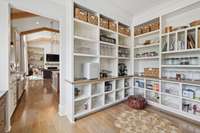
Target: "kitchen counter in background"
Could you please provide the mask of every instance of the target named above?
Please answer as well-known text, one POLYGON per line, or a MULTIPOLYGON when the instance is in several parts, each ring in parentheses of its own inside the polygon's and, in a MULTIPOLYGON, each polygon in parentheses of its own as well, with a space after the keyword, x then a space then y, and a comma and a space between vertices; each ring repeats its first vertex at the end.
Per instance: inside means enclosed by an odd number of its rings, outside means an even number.
POLYGON ((19 104, 25 90, 25 86, 26 80, 24 76, 24 73, 16 72, 15 73, 11 73, 10 76, 9 86, 8 95, 8 104, 7 102, 8 110, 8 118, 11 119, 13 114, 14 113, 16 109, 19 104))

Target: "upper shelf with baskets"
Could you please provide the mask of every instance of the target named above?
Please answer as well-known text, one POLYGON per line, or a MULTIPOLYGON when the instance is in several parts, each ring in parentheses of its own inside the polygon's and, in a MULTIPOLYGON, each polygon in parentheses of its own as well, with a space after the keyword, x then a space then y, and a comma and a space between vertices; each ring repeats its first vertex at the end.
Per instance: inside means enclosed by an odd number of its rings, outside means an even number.
POLYGON ((154 34, 158 34, 160 31, 160 18, 156 18, 140 25, 135 26, 134 29, 134 34, 135 38, 139 38, 147 36, 154 34))
POLYGON ((95 26, 99 27, 101 30, 115 34, 118 34, 123 37, 130 37, 131 35, 131 31, 130 27, 115 20, 105 16, 101 14, 99 14, 95 12, 85 8, 76 4, 75 5, 75 9, 74 14, 75 20, 86 24, 94 27, 95 26))

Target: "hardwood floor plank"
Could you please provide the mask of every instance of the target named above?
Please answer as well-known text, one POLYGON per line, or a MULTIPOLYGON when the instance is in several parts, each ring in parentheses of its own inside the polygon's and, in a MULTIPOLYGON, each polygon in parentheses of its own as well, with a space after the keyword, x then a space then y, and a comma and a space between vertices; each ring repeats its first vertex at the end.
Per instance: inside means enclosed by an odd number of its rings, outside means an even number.
MULTIPOLYGON (((87 117, 77 120, 75 124, 71 124, 67 118, 68 117, 60 117, 57 112, 58 112, 58 102, 57 93, 51 87, 51 82, 47 80, 43 81, 29 81, 29 86, 26 91, 21 102, 14 115, 11 133, 119 133, 119 129, 114 126, 114 122, 116 118, 116 116, 123 112, 127 110, 132 110, 127 105, 123 103, 104 110, 90 115, 87 117)), ((152 107, 149 107, 145 110, 156 113, 172 121, 185 133, 200 133, 200 126, 178 118, 172 116, 162 112, 152 107)))

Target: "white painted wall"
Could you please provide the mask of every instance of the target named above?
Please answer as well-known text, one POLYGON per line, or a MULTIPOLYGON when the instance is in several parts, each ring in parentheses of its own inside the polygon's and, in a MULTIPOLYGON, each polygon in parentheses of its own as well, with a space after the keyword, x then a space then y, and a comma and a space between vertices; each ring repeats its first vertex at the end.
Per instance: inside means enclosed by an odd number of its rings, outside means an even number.
POLYGON ((41 48, 45 49, 44 50, 44 54, 46 55, 47 54, 59 54, 59 46, 60 48, 59 44, 51 44, 50 42, 44 41, 40 41, 42 42, 34 42, 26 44, 29 46, 27 47, 41 48))
MULTIPOLYGON (((10 5, 15 8, 23 10, 34 13, 39 15, 48 17, 54 19, 59 20, 61 25, 60 28, 61 33, 60 34, 61 44, 62 46, 62 55, 65 55, 67 50, 63 48, 67 48, 65 45, 69 44, 69 37, 66 37, 66 35, 71 36, 69 35, 73 33, 72 32, 66 33, 70 28, 69 22, 68 23, 67 24, 66 18, 69 21, 73 18, 68 17, 72 15, 68 12, 66 12, 65 6, 60 5, 53 3, 48 0, 44 0, 40 1, 36 0, 0 0, 0 27, 1 25, 0 32, 0 75, 1 73, 0 82, 0 89, 3 90, 8 90, 9 88, 9 54, 10 34, 10 23, 9 18, 10 20, 9 5, 10 5)), ((63 86, 64 79, 66 79, 66 67, 62 65, 61 70, 61 82, 60 80, 61 88, 60 103, 61 109, 65 109, 65 111, 59 111, 63 113, 60 113, 65 115, 68 107, 62 105, 66 105, 65 99, 62 97, 67 97, 68 94, 63 92, 63 90, 67 89, 63 86)), ((67 64, 68 60, 67 61, 66 57, 62 56, 61 64, 67 64)), ((7 126, 7 130, 10 130, 10 125, 8 122, 7 126)))
POLYGON ((0 76, 0 91, 3 90, 8 90, 9 86, 9 54, 10 36, 9 19, 10 14, 9 13, 8 2, 3 0, 0 0, 0 32, 0 76))
POLYGON ((145 12, 141 14, 136 15, 131 19, 133 19, 132 21, 132 25, 136 25, 140 24, 157 17, 160 16, 165 15, 169 13, 173 12, 180 9, 192 4, 196 2, 199 2, 199 0, 173 0, 171 1, 170 1, 160 5, 152 7, 152 9, 148 10, 145 12))
POLYGON ((31 18, 15 19, 12 21, 12 26, 16 28, 18 30, 16 31, 22 32, 20 31, 25 31, 37 28, 46 27, 57 29, 59 29, 59 23, 55 21, 53 21, 54 23, 53 22, 53 27, 50 26, 52 26, 51 23, 52 20, 48 18, 42 17, 29 17, 31 18), (39 22, 39 24, 36 24, 36 22, 39 22))
POLYGON ((60 50, 62 54, 61 55, 61 64, 62 68, 61 77, 63 77, 63 80, 61 80, 61 85, 63 85, 63 87, 60 91, 60 95, 59 114, 62 115, 67 115, 68 119, 71 121, 73 121, 73 98, 73 90, 72 85, 69 84, 68 81, 73 81, 73 50, 74 40, 73 36, 74 32, 73 17, 73 0, 66 0, 65 7, 65 11, 67 14, 66 19, 63 21, 62 22, 66 24, 64 26, 61 22, 61 26, 60 28, 64 34, 65 38, 65 44, 67 45, 61 45, 61 49, 60 50))
MULTIPOLYGON (((193 4, 177 11, 166 15, 162 17, 162 25, 165 26, 170 26, 168 25, 175 27, 185 25, 190 25, 188 24, 195 20, 199 20, 200 18, 199 11, 200 13, 200 2, 193 4)), ((163 29, 164 31, 164 27, 162 27, 163 29)))

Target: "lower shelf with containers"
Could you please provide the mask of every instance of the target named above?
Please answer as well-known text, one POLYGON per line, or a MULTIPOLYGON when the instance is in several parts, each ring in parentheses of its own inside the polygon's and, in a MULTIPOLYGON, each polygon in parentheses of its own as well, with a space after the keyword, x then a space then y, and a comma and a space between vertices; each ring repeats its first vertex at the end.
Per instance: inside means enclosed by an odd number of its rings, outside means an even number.
POLYGON ((136 76, 133 80, 134 88, 134 94, 136 95, 140 95, 144 96, 147 100, 149 104, 170 112, 174 113, 178 113, 178 114, 188 118, 191 119, 195 120, 200 121, 200 83, 189 83, 176 80, 159 79, 155 79, 147 77, 140 77, 136 76))
POLYGON ((133 86, 132 82, 133 78, 127 76, 127 77, 107 78, 108 79, 92 80, 87 82, 81 83, 74 83, 74 119, 77 119, 93 112, 103 109, 112 105, 120 102, 128 98, 128 96, 133 95, 133 86))
POLYGON ((189 83, 176 80, 172 80, 155 78, 134 76, 129 76, 125 77, 119 77, 103 79, 95 80, 90 80, 87 82, 82 83, 80 82, 74 82, 74 118, 75 120, 89 114, 113 105, 123 101, 127 99, 131 95, 140 95, 144 96, 147 100, 149 104, 168 111, 173 113, 177 113, 191 119, 199 121, 200 119, 200 83, 189 83))

